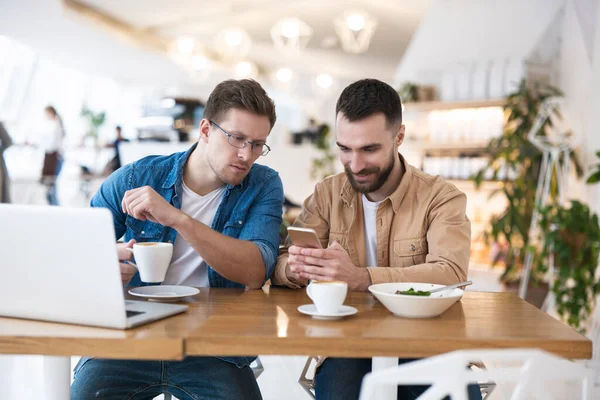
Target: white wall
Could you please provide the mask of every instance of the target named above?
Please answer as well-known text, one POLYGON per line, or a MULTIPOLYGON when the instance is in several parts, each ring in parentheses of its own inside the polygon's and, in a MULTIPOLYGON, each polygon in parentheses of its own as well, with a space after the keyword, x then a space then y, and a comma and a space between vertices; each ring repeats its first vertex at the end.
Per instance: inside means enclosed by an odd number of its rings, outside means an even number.
POLYGON ((543 34, 562 4, 564 0, 506 0, 502 1, 490 0, 438 0, 429 10, 423 19, 404 55, 395 75, 395 82, 399 84, 405 81, 424 83, 435 83, 436 72, 464 63, 485 62, 492 60, 519 59, 525 60, 543 34))
MULTIPOLYGON (((574 1, 567 1, 565 9, 564 29, 561 52, 560 88, 564 91, 569 111, 573 118, 573 128, 575 132, 582 135, 581 154, 585 164, 589 165, 598 162, 594 152, 600 150, 600 8, 596 8, 596 29, 592 57, 588 57, 584 43, 583 34, 575 8, 574 1)), ((600 185, 587 186, 587 199, 594 210, 600 213, 600 185)))

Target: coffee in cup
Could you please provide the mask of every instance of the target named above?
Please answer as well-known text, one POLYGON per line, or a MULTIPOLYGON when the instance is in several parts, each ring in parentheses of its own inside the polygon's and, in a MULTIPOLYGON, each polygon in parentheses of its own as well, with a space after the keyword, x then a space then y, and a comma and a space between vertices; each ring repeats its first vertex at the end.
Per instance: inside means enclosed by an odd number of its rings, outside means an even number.
POLYGON ((158 283, 163 282, 167 271, 171 261, 173 251, 173 247, 172 243, 154 242, 134 243, 133 249, 127 247, 127 250, 133 253, 135 260, 136 266, 139 272, 141 281, 149 283, 158 283))
POLYGON ((334 314, 339 312, 347 294, 347 283, 342 281, 312 281, 307 288, 307 293, 315 305, 318 312, 322 314, 334 314))

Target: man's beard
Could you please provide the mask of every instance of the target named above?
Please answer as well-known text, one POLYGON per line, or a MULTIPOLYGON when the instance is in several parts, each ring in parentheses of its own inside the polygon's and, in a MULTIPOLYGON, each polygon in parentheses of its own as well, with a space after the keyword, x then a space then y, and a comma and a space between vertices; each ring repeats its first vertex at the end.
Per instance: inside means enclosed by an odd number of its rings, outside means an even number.
POLYGON ((358 172, 357 175, 366 174, 376 174, 376 178, 374 182, 370 183, 361 183, 356 181, 354 175, 347 165, 344 168, 349 181, 354 190, 360 193, 365 193, 365 194, 374 192, 380 189, 384 185, 392 171, 394 166, 395 151, 392 151, 389 162, 383 169, 378 167, 364 169, 358 172))

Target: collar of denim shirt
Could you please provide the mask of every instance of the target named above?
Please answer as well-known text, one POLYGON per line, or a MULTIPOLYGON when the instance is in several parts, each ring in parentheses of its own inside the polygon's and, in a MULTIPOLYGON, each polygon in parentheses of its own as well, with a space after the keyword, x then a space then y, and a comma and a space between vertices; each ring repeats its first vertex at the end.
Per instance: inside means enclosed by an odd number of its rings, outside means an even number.
MULTIPOLYGON (((180 154, 177 158, 173 160, 175 169, 173 168, 163 184, 162 188, 170 188, 176 185, 181 185, 183 177, 183 173, 186 162, 191 154, 195 149, 199 143, 196 142, 186 151, 180 154)), ((243 190, 245 186, 247 176, 241 183, 237 185, 233 185, 227 184, 227 191, 234 189, 243 190)))

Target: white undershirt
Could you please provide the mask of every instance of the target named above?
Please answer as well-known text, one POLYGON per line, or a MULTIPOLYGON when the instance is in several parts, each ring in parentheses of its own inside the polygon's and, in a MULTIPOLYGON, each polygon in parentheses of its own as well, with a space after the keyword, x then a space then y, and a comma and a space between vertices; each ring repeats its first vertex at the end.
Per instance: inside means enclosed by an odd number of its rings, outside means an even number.
MULTIPOLYGON (((183 237, 177 235, 174 246, 171 262, 166 274, 163 284, 194 286, 195 287, 210 287, 209 283, 207 265, 203 259, 183 237)), ((225 185, 203 196, 201 196, 191 190, 183 183, 181 211, 198 221, 203 223, 211 228, 212 223, 222 199, 225 189, 225 185)))
POLYGON ((364 219, 365 235, 367 259, 367 266, 378 266, 377 255, 377 243, 376 220, 378 206, 381 202, 370 202, 363 193, 362 198, 364 219))
POLYGON ((40 148, 46 153, 50 153, 62 150, 62 146, 64 133, 61 123, 57 120, 48 120, 43 122, 42 128, 42 134, 39 143, 40 148))

